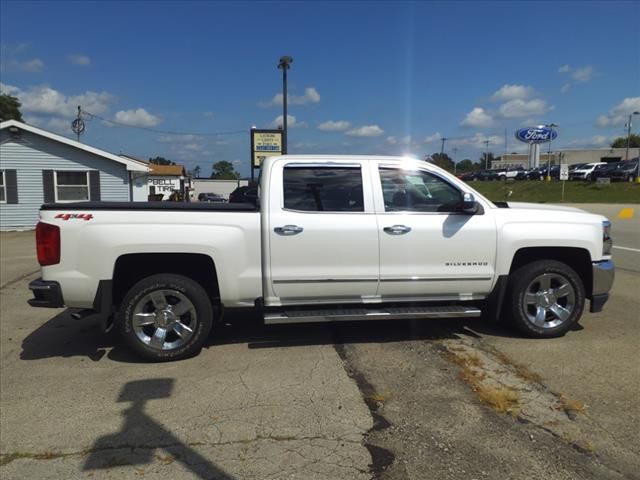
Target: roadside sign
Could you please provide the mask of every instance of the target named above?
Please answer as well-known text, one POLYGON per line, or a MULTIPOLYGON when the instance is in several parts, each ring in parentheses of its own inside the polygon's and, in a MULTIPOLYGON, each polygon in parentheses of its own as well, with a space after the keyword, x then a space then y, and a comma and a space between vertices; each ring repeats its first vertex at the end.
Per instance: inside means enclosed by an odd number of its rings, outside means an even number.
POLYGON ((250 131, 251 139, 251 155, 252 169, 256 168, 260 168, 265 159, 270 156, 278 156, 282 155, 282 143, 283 130, 265 130, 253 129, 250 131))
POLYGON ((561 164, 560 169, 560 174, 559 179, 565 181, 569 179, 569 165, 567 164, 561 164))

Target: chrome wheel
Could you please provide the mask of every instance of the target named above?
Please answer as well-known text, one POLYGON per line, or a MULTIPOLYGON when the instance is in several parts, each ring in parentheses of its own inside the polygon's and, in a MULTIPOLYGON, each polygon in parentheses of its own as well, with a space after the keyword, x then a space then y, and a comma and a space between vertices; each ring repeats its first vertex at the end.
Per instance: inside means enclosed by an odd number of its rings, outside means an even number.
POLYGON ((171 350, 179 348, 186 344, 196 331, 198 320, 195 306, 186 296, 177 290, 167 289, 159 289, 151 292, 142 297, 137 303, 133 311, 132 325, 137 338, 145 345, 156 350, 171 350))
POLYGON ((576 291, 568 279, 557 273, 545 273, 538 276, 528 285, 523 298, 523 309, 529 322, 537 327, 545 329, 552 329, 566 322, 571 316, 576 306, 576 291))

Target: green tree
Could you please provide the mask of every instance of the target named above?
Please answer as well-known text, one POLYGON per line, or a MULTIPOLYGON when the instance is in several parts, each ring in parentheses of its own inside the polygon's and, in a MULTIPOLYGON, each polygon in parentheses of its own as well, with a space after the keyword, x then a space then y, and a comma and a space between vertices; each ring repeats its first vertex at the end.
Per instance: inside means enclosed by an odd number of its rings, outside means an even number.
POLYGON ((497 159, 496 158, 492 152, 487 152, 489 153, 483 152, 480 158, 478 165, 479 165, 479 169, 487 169, 485 168, 491 169, 492 161, 497 159), (488 160, 487 162, 487 158, 488 156, 488 160))
MULTIPOLYGON (((627 148, 627 136, 623 137, 619 137, 614 140, 611 145, 612 148, 627 148)), ((640 135, 636 134, 631 134, 629 138, 629 144, 630 148, 636 148, 640 147, 640 135)))
POLYGON ((193 169, 191 173, 191 176, 195 178, 200 178, 201 168, 199 165, 196 165, 193 169))
POLYGON ((465 159, 457 163, 457 169, 456 167, 457 172, 462 173, 469 172, 474 170, 477 169, 477 164, 475 164, 469 159, 465 159))
POLYGON ((23 121, 22 115, 20 110, 21 104, 17 98, 7 94, 0 93, 0 121, 15 120, 19 121, 23 121))
POLYGON ((160 156, 157 156, 149 159, 149 162, 153 164, 162 165, 175 165, 175 162, 172 161, 160 156))
POLYGON ((434 153, 431 157, 431 162, 439 167, 451 172, 452 172, 454 167, 454 163, 452 159, 445 153, 442 154, 438 153, 434 153))
POLYGON ((211 178, 218 179, 234 179, 234 180, 239 178, 239 173, 235 171, 234 167, 232 163, 227 161, 218 161, 212 165, 212 171, 211 178))

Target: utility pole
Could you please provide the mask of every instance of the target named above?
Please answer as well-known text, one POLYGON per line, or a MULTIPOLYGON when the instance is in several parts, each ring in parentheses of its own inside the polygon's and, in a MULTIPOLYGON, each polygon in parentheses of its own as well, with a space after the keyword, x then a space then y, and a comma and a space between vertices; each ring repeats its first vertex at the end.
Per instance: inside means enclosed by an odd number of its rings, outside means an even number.
POLYGON ((283 71, 283 138, 282 153, 287 155, 288 145, 288 129, 287 120, 288 122, 287 113, 287 72, 290 67, 291 63, 293 62, 293 58, 289 56, 284 56, 280 58, 280 62, 277 67, 283 71))
POLYGON ((629 160, 630 139, 631 135, 632 121, 632 116, 640 114, 640 111, 636 111, 628 115, 627 130, 627 140, 626 151, 625 160, 629 160))
POLYGON ((457 171, 457 159, 456 161, 457 155, 457 147, 453 147, 453 159, 452 159, 454 163, 454 175, 456 175, 457 171))
POLYGON ((447 139, 446 137, 442 137, 441 142, 441 149, 440 154, 441 160, 444 153, 444 148, 445 142, 447 139))
POLYGON ((482 143, 485 143, 486 147, 485 162, 485 170, 488 170, 489 149, 489 143, 490 143, 489 139, 487 139, 482 143))

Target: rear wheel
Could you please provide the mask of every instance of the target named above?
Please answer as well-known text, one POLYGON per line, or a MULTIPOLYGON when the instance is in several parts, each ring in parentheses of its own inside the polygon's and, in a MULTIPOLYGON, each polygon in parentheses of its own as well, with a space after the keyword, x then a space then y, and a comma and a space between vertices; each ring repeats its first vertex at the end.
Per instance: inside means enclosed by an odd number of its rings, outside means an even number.
POLYGON ((200 284, 182 275, 170 274, 159 274, 145 278, 134 285, 125 296, 118 313, 118 327, 126 342, 138 355, 153 361, 166 361, 184 358, 198 353, 210 333, 213 321, 213 312, 210 299, 200 284))
POLYGON ((522 267, 511 274, 511 281, 508 298, 513 325, 524 334, 537 338, 546 338, 562 336, 577 323, 583 312, 585 300, 585 291, 581 279, 573 269, 567 265, 557 261, 546 260, 533 262, 522 267))

